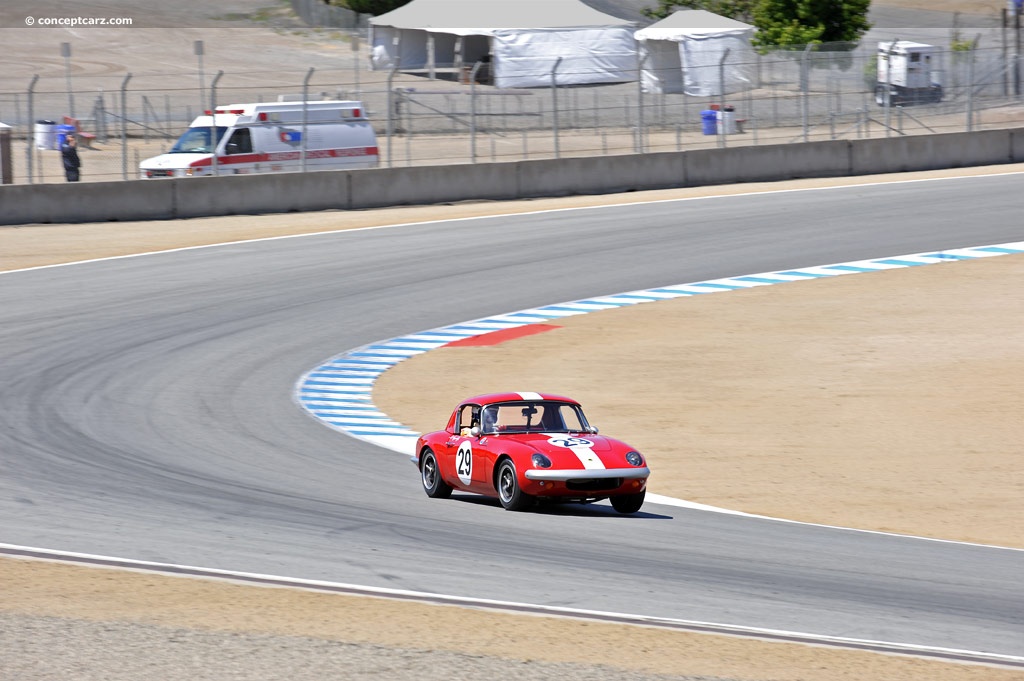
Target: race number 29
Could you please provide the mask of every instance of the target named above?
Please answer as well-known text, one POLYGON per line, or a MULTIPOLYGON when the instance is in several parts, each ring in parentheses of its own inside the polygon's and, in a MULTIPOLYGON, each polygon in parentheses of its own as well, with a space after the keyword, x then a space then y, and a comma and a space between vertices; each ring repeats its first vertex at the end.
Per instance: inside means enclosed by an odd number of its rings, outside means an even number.
POLYGON ((577 447, 589 447, 593 446, 593 442, 587 439, 568 436, 570 437, 554 437, 549 439, 548 442, 551 446, 570 448, 577 447))
POLYGON ((472 450, 470 441, 464 440, 459 446, 456 457, 457 474, 461 482, 467 485, 471 484, 472 474, 472 450))

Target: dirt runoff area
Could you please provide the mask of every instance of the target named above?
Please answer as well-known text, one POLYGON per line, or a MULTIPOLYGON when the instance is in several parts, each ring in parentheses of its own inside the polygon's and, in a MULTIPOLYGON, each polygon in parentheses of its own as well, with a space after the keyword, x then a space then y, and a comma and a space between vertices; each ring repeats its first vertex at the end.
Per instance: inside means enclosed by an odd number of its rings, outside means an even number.
MULTIPOLYGON (((1024 256, 998 257, 686 298, 560 320, 555 330, 489 347, 445 348, 408 360, 382 376, 373 398, 384 411, 419 430, 436 429, 457 401, 470 394, 509 389, 550 391, 579 397, 603 432, 623 437, 646 453, 654 470, 652 492, 742 511, 813 522, 1024 548, 1024 437, 1018 408, 1024 401, 1024 256), (427 383, 442 411, 426 410, 418 399, 427 383)), ((322 659, 348 665, 368 650, 373 660, 348 678, 481 678, 511 673, 522 678, 685 678, 802 681, 1024 680, 1024 672, 779 643, 247 586, 15 560, 0 560, 0 645, 14 679, 281 678, 281 661, 263 657, 311 645, 301 664, 289 665, 288 678, 300 679, 322 659), (211 651, 232 645, 229 671, 223 655, 202 650, 209 636, 211 651), (489 633, 466 640, 465 630, 489 633), (260 654, 243 652, 250 642, 260 654)), ((780 185, 748 185, 540 201, 146 223, 0 228, 0 270, 99 257, 248 238, 500 213, 775 189, 780 185)), ((867 182, 870 178, 791 182, 798 187, 867 182)), ((1024 171, 1024 166, 1004 166, 970 172, 1024 171)), ((901 180, 957 173, 914 173, 901 180)))

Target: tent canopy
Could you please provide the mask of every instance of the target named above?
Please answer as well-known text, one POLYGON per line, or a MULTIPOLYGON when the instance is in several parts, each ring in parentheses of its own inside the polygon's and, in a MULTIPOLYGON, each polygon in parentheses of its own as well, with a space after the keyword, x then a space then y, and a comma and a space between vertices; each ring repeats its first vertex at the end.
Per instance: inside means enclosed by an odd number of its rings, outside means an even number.
POLYGON ((371 18, 369 22, 372 26, 386 26, 403 29, 417 29, 461 35, 474 34, 492 35, 496 29, 540 29, 606 26, 632 26, 630 22, 597 11, 577 0, 415 0, 390 12, 371 18))
POLYGON ((556 81, 560 85, 632 81, 637 79, 637 58, 633 23, 597 11, 577 0, 413 0, 408 4, 370 20, 373 68, 432 69, 436 66, 462 66, 489 58, 495 86, 501 87, 548 87, 557 61, 556 81))
POLYGON ((694 96, 718 96, 751 88, 756 58, 750 43, 755 27, 733 19, 702 10, 678 11, 658 22, 636 32, 633 36, 639 41, 639 52, 642 65, 641 79, 644 91, 659 93, 683 93, 694 96))
POLYGON ((688 39, 713 38, 725 35, 754 33, 755 27, 731 18, 719 15, 703 10, 680 10, 660 21, 634 33, 636 40, 665 40, 677 42, 688 39))

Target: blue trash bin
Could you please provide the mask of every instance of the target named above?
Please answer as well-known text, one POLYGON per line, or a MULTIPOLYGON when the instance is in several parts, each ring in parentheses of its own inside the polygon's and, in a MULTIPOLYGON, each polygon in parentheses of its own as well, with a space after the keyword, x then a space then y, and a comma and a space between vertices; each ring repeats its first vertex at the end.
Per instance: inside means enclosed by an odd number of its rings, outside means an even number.
POLYGON ((704 135, 717 135, 717 118, 718 112, 714 110, 705 110, 701 112, 702 122, 702 131, 704 135))
POLYGON ((74 134, 76 129, 74 125, 56 125, 56 136, 55 149, 61 149, 65 142, 68 134, 74 134))

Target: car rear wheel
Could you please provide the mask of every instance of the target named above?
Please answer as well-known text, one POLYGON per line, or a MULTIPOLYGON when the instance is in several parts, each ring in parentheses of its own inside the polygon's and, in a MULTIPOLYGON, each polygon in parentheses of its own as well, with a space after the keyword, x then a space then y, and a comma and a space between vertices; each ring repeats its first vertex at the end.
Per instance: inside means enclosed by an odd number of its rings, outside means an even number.
POLYGON ((646 489, 638 493, 614 496, 610 499, 612 506, 618 513, 629 514, 639 511, 643 504, 645 499, 646 489))
POLYGON ((436 457, 432 450, 426 448, 421 457, 421 478, 424 489, 428 497, 433 498, 448 498, 454 489, 442 479, 436 457))
POLYGON ((500 502, 505 509, 511 511, 525 511, 533 505, 533 498, 522 491, 519 485, 514 463, 509 459, 504 459, 499 466, 497 476, 497 490, 500 502))

